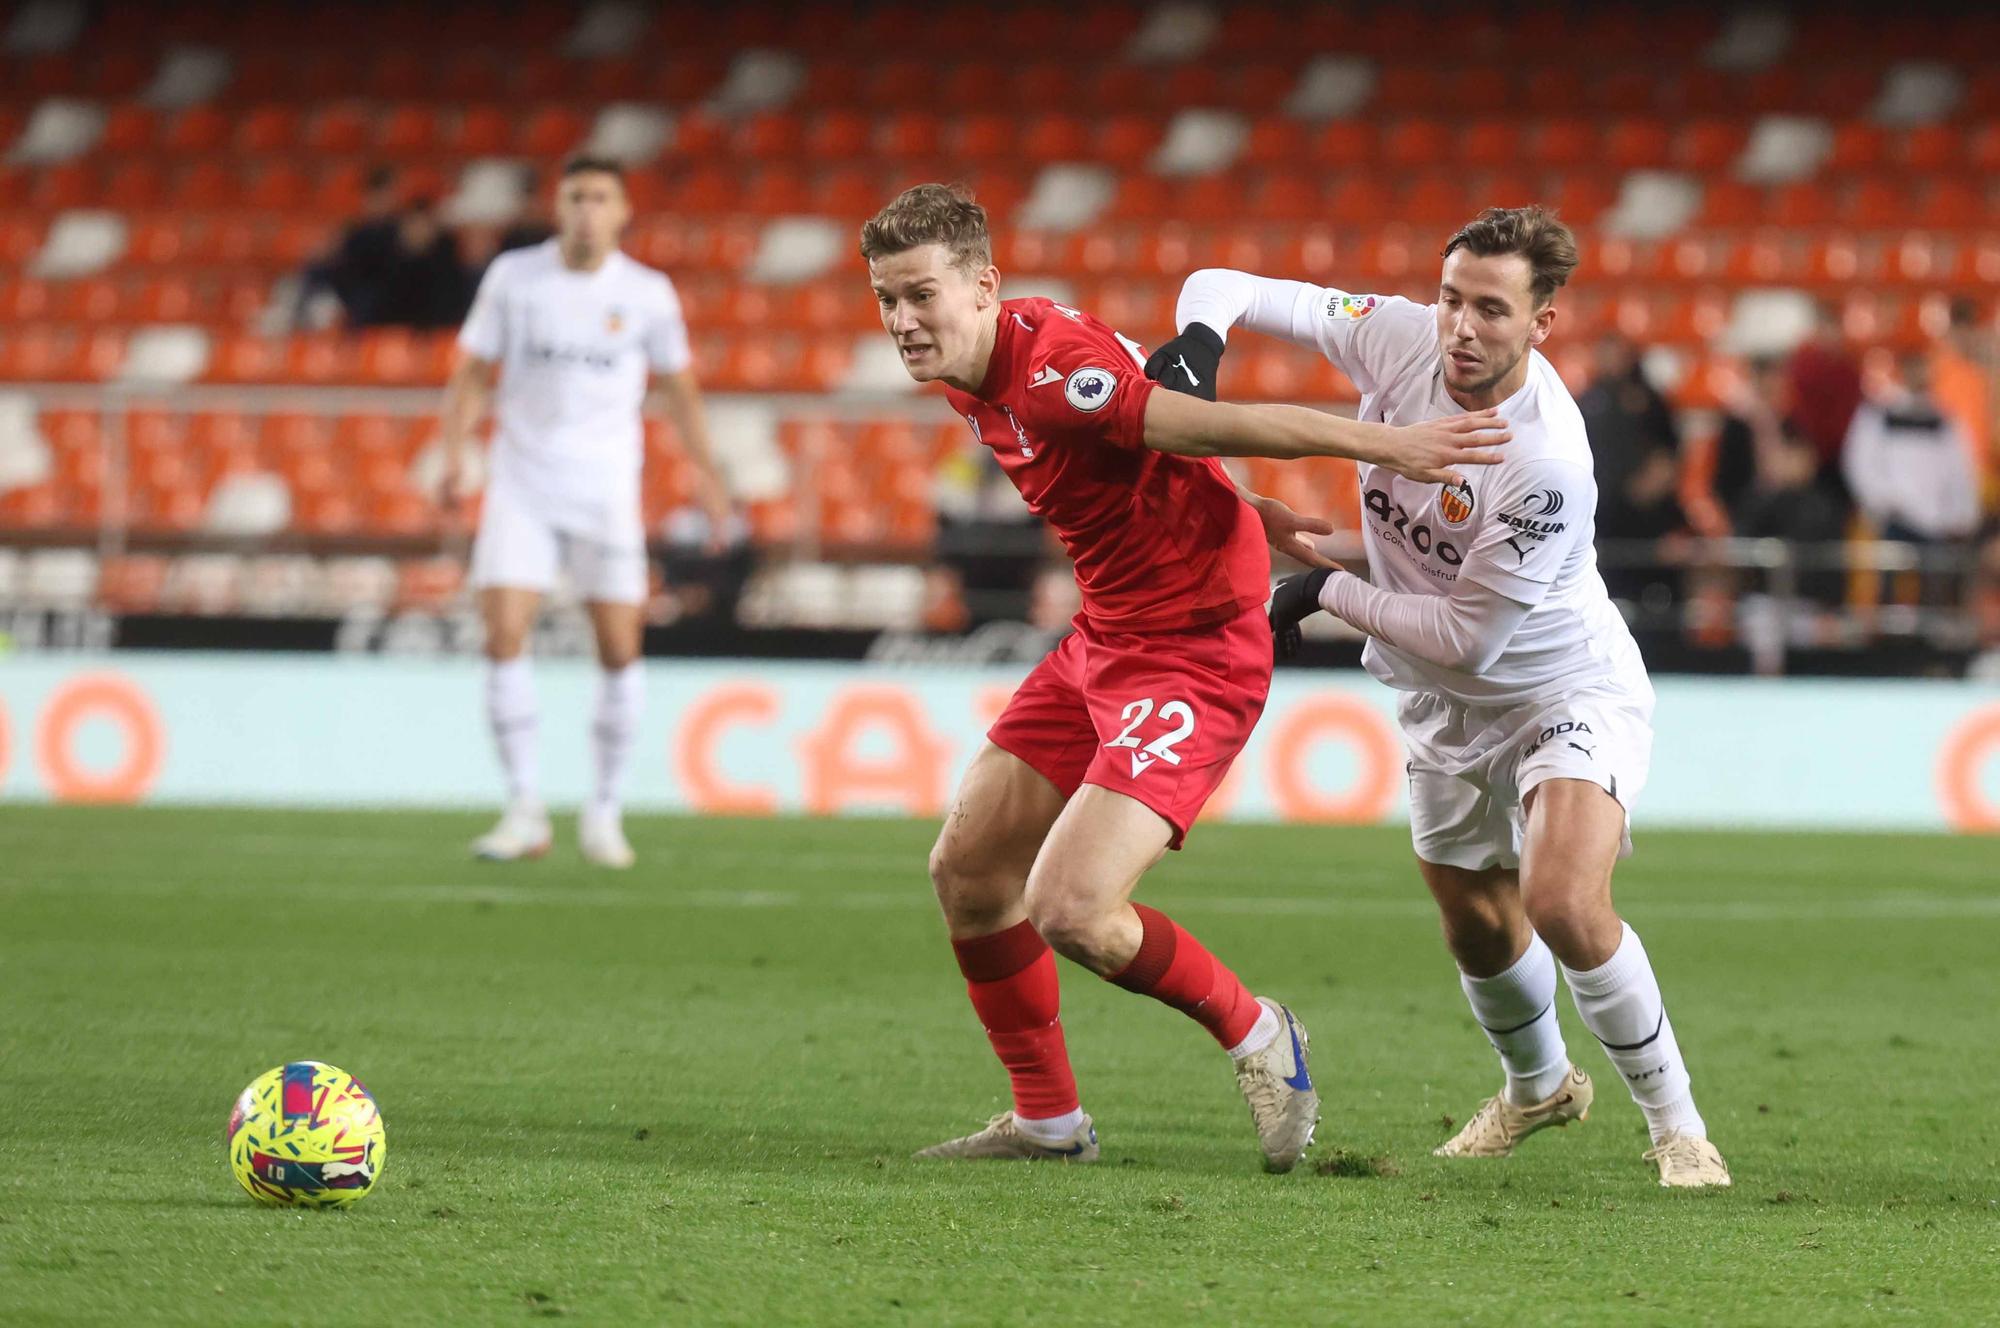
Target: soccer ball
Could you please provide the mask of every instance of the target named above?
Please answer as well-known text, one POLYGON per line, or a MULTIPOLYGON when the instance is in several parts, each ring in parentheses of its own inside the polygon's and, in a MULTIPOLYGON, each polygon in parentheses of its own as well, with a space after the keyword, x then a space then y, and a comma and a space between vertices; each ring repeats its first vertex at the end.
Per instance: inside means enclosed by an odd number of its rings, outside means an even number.
POLYGON ((337 1067, 314 1061, 298 1061, 279 1066, 258 1077, 239 1096, 230 1115, 227 1130, 231 1166, 237 1180, 250 1195, 267 1204, 330 1207, 349 1205, 371 1192, 381 1176, 386 1154, 385 1128, 374 1100, 362 1083, 337 1067))

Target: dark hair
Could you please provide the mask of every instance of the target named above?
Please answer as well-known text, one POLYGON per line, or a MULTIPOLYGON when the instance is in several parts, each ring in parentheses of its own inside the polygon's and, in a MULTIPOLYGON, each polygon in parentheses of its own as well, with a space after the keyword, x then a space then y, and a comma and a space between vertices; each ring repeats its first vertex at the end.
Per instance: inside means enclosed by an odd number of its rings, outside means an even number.
POLYGON ((364 187, 369 192, 379 192, 393 187, 397 182, 396 171, 392 166, 379 164, 369 168, 364 178, 364 187))
POLYGON ((887 205, 861 227, 859 249, 866 262, 936 242, 946 249, 952 265, 973 273, 992 265, 991 244, 986 212, 963 186, 932 183, 910 187, 887 205))
POLYGON ((1488 208, 1453 234, 1442 251, 1445 258, 1461 247, 1480 257, 1517 254, 1527 260, 1531 273, 1530 289, 1537 305, 1546 304, 1569 277, 1578 263, 1576 243, 1571 230, 1551 212, 1538 206, 1516 208, 1488 208))
POLYGON ((569 158, 562 168, 561 177, 565 179, 579 174, 592 173, 602 173, 611 175, 623 185, 625 181, 625 172, 622 162, 611 158, 581 154, 569 158))

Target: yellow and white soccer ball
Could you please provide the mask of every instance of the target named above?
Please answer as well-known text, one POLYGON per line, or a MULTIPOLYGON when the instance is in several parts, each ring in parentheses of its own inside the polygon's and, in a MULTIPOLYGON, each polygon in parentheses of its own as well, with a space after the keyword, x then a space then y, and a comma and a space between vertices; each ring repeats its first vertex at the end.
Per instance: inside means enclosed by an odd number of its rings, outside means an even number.
POLYGON ((243 1090, 230 1115, 227 1134, 232 1169, 239 1183, 255 1198, 267 1204, 330 1207, 349 1205, 372 1191, 380 1179, 386 1155, 385 1129, 375 1101, 361 1082, 337 1067, 314 1061, 298 1061, 272 1068, 243 1090))

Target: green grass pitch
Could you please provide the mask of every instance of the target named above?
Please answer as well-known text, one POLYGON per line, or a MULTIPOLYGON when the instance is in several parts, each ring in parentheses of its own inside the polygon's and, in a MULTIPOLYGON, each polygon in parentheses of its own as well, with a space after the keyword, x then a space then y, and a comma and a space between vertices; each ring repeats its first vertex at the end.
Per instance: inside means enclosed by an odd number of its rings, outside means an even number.
POLYGON ((1262 991, 1289 1001, 1311 1028, 1325 1116, 1309 1161, 1289 1177, 1264 1176, 1224 1057, 1189 1020, 1065 966, 1066 1025, 1085 1098, 1105 1147, 1098 1167, 918 1164, 907 1155, 1004 1107, 1004 1083, 969 1010, 923 878, 929 824, 635 818, 639 871, 589 871, 565 843, 544 863, 482 868, 462 855, 480 820, 464 816, 10 807, 0 813, 0 1323, 395 1324, 481 1322, 958 1324, 1399 1323, 1975 1323, 2000 1321, 2000 845, 1991 839, 1644 833, 1619 897, 1655 957, 1706 1116, 1737 1177, 1730 1193, 1669 1194, 1653 1183, 1640 1115, 1562 997, 1565 1033, 1601 1089, 1590 1123, 1536 1137, 1510 1162, 1444 1163, 1428 1151, 1499 1082, 1495 1059, 1470 1021, 1400 830, 1205 827, 1143 887, 1262 991), (230 1178, 221 1134, 233 1095, 262 1069, 296 1057, 328 1060, 361 1076, 380 1099, 390 1146, 380 1190, 348 1213, 258 1208, 230 1178))

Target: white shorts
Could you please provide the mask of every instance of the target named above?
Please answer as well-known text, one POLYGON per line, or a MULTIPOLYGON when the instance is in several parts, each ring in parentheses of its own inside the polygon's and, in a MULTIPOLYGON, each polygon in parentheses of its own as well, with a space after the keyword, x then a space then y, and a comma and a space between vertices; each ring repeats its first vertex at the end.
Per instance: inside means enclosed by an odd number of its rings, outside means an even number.
POLYGON ((643 604, 648 595, 648 570, 642 520, 634 499, 628 515, 622 502, 595 514, 566 509, 560 517, 553 506, 511 485, 495 483, 488 485, 471 559, 470 580, 474 587, 510 587, 548 592, 555 587, 559 570, 565 574, 573 591, 586 602, 643 604))
POLYGON ((1645 784, 1650 767, 1653 697, 1649 684, 1634 688, 1613 683, 1581 691, 1568 698, 1503 707, 1465 705, 1433 692, 1404 692, 1397 712, 1407 746, 1412 839, 1420 860, 1470 870, 1518 867, 1525 824, 1523 805, 1533 789, 1550 778, 1582 779, 1604 787, 1627 811, 1627 826, 1619 856, 1630 854, 1629 814, 1645 784))

